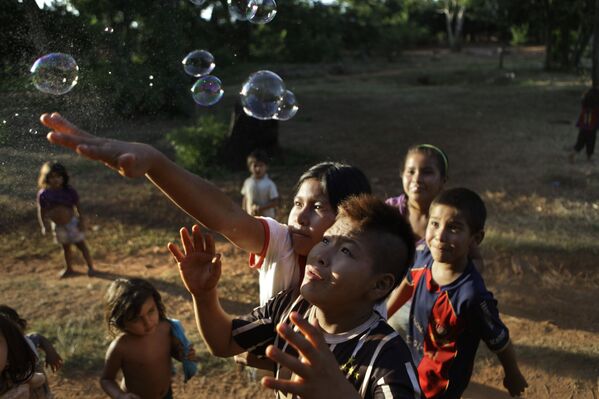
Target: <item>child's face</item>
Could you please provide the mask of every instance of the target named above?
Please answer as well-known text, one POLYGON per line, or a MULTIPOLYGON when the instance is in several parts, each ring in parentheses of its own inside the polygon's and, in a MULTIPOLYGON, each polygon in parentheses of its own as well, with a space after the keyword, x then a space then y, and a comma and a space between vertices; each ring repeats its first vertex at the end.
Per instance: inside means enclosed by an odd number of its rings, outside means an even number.
POLYGON ((366 235, 356 233, 355 223, 351 219, 341 217, 325 233, 320 243, 314 246, 308 255, 304 278, 301 288, 301 294, 311 303, 322 308, 347 308, 368 300, 367 295, 377 277, 373 270, 373 261, 366 235))
POLYGON ((475 234, 471 232, 466 219, 462 213, 454 207, 441 204, 436 204, 429 210, 429 218, 426 233, 426 242, 431 251, 433 259, 437 262, 457 265, 466 260, 469 252, 470 247, 476 240, 475 234))
POLYGON ((267 166, 264 162, 258 161, 252 161, 249 166, 249 170, 253 177, 257 179, 260 179, 264 177, 267 171, 267 166))
POLYGON ((150 334, 154 332, 159 323, 159 311, 153 297, 149 297, 142 306, 138 315, 132 319, 128 320, 124 322, 124 330, 128 333, 135 335, 142 336, 150 334))
POLYGON ((5 338, 3 334, 1 332, 0 335, 0 374, 3 372, 7 365, 8 353, 8 346, 5 338))
POLYGON ((62 188, 63 184, 63 176, 58 173, 53 172, 49 173, 47 177, 47 181, 49 188, 54 189, 62 188))
POLYGON ((330 204, 327 196, 324 192, 319 181, 315 179, 307 179, 301 185, 294 199, 293 206, 289 214, 288 223, 292 237, 293 248, 296 253, 300 255, 306 256, 315 245, 320 242, 326 229, 333 225, 336 215, 335 211, 330 204))
POLYGON ((402 175, 403 188, 408 197, 420 203, 430 204, 443 187, 445 180, 442 176, 437 163, 434 158, 424 153, 417 151, 413 151, 407 157, 402 175))

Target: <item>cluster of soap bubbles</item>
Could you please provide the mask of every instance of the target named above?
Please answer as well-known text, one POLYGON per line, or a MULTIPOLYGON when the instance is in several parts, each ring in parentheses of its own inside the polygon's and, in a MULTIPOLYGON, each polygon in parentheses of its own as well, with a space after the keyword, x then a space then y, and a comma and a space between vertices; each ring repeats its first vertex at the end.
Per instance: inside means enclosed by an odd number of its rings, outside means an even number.
POLYGON ((257 24, 265 24, 273 20, 277 12, 277 8, 275 0, 227 0, 228 7, 230 15, 236 19, 242 21, 248 21, 257 24))
POLYGON ((283 120, 289 120, 297 113, 298 107, 295 96, 292 92, 286 89, 283 80, 276 73, 266 70, 262 70, 251 74, 243 85, 240 93, 241 103, 246 114, 257 119, 266 120, 270 119, 283 120))
MULTIPOLYGON (((263 120, 272 119, 287 120, 293 117, 298 111, 298 105, 294 94, 285 88, 283 80, 276 74, 270 71, 262 70, 252 74, 243 85, 240 94, 242 104, 246 114, 255 118, 263 120)), ((37 89, 45 93, 56 95, 62 95, 67 93, 77 84, 79 67, 71 55, 61 53, 51 53, 37 59, 31 68, 33 83, 37 89)), ((223 96, 222 82, 219 78, 210 74, 215 67, 215 60, 212 54, 205 50, 193 50, 182 61, 184 70, 188 75, 198 78, 191 88, 192 98, 198 105, 209 106, 216 104, 223 96)), ((227 0, 229 11, 233 18, 258 24, 264 24, 272 21, 277 12, 276 0, 227 0)), ((207 0, 189 0, 197 6, 202 6, 207 0)), ((149 86, 153 87, 154 75, 149 75, 149 86)), ((111 27, 105 27, 104 32, 111 33, 115 30, 111 27)))
POLYGON ((205 50, 194 50, 187 55, 182 61, 184 70, 188 75, 199 78, 194 84, 191 89, 193 99, 198 105, 209 106, 216 104, 222 97, 224 93, 220 79, 215 76, 209 75, 215 67, 215 61, 213 55, 209 52, 205 50))
POLYGON ((77 84, 79 67, 71 55, 61 53, 50 53, 36 60, 32 66, 30 71, 32 75, 32 80, 35 87, 42 92, 55 95, 62 95, 67 93, 77 84))

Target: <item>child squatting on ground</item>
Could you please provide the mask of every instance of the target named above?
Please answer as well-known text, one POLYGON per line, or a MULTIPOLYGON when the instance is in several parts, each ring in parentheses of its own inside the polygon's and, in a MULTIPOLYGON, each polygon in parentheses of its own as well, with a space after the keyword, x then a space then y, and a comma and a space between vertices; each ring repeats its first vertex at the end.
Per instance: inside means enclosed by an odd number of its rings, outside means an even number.
POLYGON ((320 398, 334 397, 343 398, 372 398, 376 397, 415 398, 421 397, 415 369, 409 351, 401 338, 374 309, 375 304, 384 301, 404 273, 414 254, 412 230, 398 211, 369 195, 354 196, 341 204, 334 224, 326 230, 320 242, 311 249, 307 257, 306 270, 300 289, 292 288, 279 293, 246 316, 233 317, 225 312, 220 305, 217 287, 221 271, 220 255, 216 254, 213 239, 208 234, 204 239, 197 225, 193 227, 191 237, 185 228, 181 229, 182 252, 176 244, 169 244, 169 249, 178 263, 182 280, 192 296, 198 328, 210 351, 217 356, 228 357, 248 350, 259 356, 266 356, 276 363, 275 377, 264 377, 261 384, 276 391, 277 397, 320 398))
POLYGON ((276 185, 269 177, 267 173, 268 167, 268 156, 263 150, 255 150, 248 155, 247 160, 247 165, 251 175, 244 182, 241 191, 242 197, 242 208, 249 214, 253 216, 260 216, 269 217, 274 219, 276 216, 276 210, 279 203, 279 196, 276 185))
POLYGON ((74 244, 81 252, 88 266, 88 275, 94 275, 93 264, 89 250, 84 240, 85 225, 79 204, 79 197, 77 192, 69 183, 69 176, 64 166, 56 162, 47 162, 41 167, 38 179, 38 186, 39 190, 37 194, 38 219, 43 236, 51 228, 56 242, 62 246, 65 260, 65 269, 58 275, 62 278, 73 274, 71 245, 74 244))
POLYGON ((166 311, 159 292, 147 281, 137 278, 129 279, 119 278, 112 282, 105 295, 105 317, 110 334, 116 337, 111 343, 107 351, 105 363, 100 382, 102 389, 112 398, 124 399, 153 398, 172 398, 171 380, 172 376, 171 356, 181 361, 194 357, 195 353, 192 347, 179 340, 173 333, 173 324, 166 316, 166 311), (120 384, 115 381, 119 370, 122 371, 123 378, 120 384))
POLYGON ((44 384, 45 378, 43 374, 35 372, 37 360, 35 353, 26 340, 19 326, 10 319, 7 315, 0 313, 0 398, 5 399, 29 399, 35 390, 44 384))
POLYGON ((36 372, 43 374, 45 382, 37 388, 31 390, 31 399, 49 399, 53 397, 49 387, 44 369, 44 364, 39 354, 39 350, 43 351, 45 355, 45 366, 50 368, 54 372, 62 368, 63 360, 49 340, 41 334, 35 332, 27 334, 25 332, 27 328, 27 321, 21 317, 15 309, 6 305, 0 305, 0 314, 4 315, 14 322, 19 327, 27 342, 33 351, 37 359, 36 368, 36 372))
POLYGON ((399 297, 404 299, 412 297, 409 329, 407 342, 418 369, 419 381, 426 398, 459 398, 469 383, 479 342, 483 340, 498 357, 505 372, 504 385, 512 396, 519 396, 528 385, 519 369, 507 327, 500 320, 496 301, 486 288, 483 280, 468 255, 472 244, 480 244, 484 236, 484 225, 486 217, 486 209, 482 200, 476 193, 464 188, 456 188, 441 192, 430 205, 428 224, 426 231, 426 240, 434 262, 419 268, 413 267, 399 286, 399 297))

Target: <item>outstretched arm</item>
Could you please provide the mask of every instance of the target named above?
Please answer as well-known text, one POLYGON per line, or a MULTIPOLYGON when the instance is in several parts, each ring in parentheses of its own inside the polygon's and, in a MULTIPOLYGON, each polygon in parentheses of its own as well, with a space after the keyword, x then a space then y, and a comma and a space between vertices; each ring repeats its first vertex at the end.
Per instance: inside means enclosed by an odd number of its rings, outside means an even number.
POLYGON ((181 278, 186 288, 192 295, 197 326, 200 333, 211 353, 217 356, 228 357, 244 352, 242 348, 235 343, 232 336, 232 317, 223 310, 220 304, 216 287, 221 273, 220 254, 216 254, 213 236, 207 235, 203 237, 198 225, 193 225, 191 237, 186 227, 180 230, 183 253, 176 244, 169 243, 168 247, 178 264, 181 278))
POLYGON ((277 333, 300 353, 300 359, 285 353, 272 345, 267 348, 266 355, 272 360, 291 370, 294 374, 291 380, 277 379, 270 377, 264 377, 261 382, 265 387, 290 393, 297 395, 305 399, 330 397, 333 391, 335 397, 357 399, 361 396, 347 380, 341 372, 337 361, 327 345, 316 320, 314 326, 296 312, 292 312, 290 316, 291 321, 298 327, 299 332, 295 332, 289 325, 281 324, 277 325, 277 333))
POLYGON ((496 354, 501 363, 505 373, 504 381, 503 382, 504 386, 508 391, 512 397, 521 395, 524 391, 528 384, 525 378, 520 371, 517 363, 514 349, 512 344, 510 341, 505 348, 496 354))
POLYGON ((145 175, 152 182, 174 203, 209 229, 219 232, 236 245, 250 252, 260 252, 264 242, 264 231, 260 222, 246 213, 236 204, 213 184, 202 178, 189 172, 170 160, 162 153, 150 145, 96 137, 80 129, 58 114, 59 113, 41 115, 41 122, 52 130, 47 137, 50 142, 70 149, 87 158, 102 162, 109 167, 118 171, 121 175, 129 177, 140 177, 145 175))

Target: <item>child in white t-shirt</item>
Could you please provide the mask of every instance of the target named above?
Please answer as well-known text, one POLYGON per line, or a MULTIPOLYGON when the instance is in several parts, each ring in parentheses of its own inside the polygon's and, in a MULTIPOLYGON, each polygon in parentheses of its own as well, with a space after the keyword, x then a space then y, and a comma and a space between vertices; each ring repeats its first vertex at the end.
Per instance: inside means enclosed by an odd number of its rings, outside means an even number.
POLYGON ((255 150, 247 156, 247 163, 251 176, 245 180, 241 190, 243 196, 242 203, 242 208, 249 214, 255 216, 260 216, 276 218, 276 209, 279 203, 279 197, 276 185, 269 177, 267 173, 268 167, 268 158, 266 153, 261 150, 255 150))

